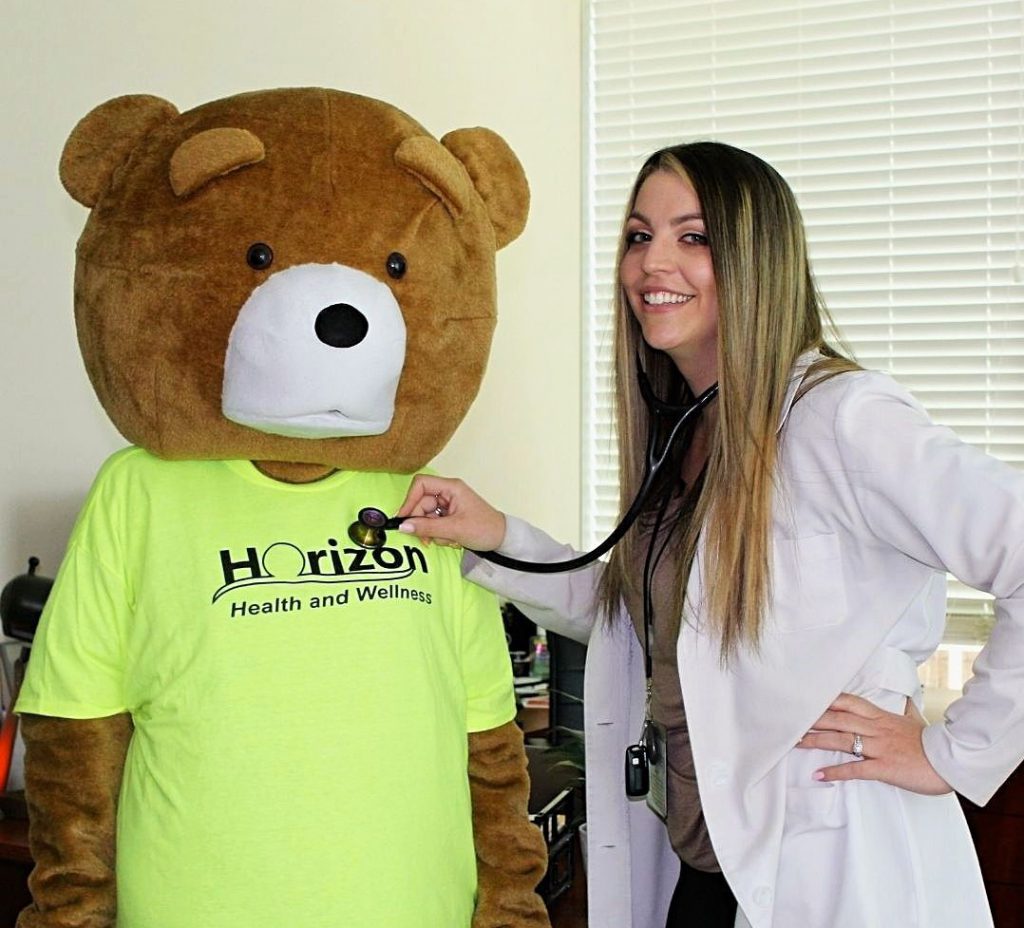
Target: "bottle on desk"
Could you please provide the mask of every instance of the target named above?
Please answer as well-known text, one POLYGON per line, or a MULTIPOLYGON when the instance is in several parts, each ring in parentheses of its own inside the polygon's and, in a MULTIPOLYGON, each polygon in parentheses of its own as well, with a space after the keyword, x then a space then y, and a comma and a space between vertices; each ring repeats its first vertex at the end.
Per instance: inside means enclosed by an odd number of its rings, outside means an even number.
POLYGON ((545 681, 550 677, 550 654, 545 634, 539 634, 532 637, 530 641, 531 648, 530 657, 530 675, 545 681))

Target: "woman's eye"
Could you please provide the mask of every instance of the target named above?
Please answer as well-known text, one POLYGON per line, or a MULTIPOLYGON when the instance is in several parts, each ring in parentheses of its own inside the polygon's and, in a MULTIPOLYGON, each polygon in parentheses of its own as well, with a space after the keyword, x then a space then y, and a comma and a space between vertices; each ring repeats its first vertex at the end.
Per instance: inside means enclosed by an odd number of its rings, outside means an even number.
POLYGON ((708 239, 706 235, 696 232, 688 232, 681 236, 681 241, 682 241, 688 244, 705 246, 708 245, 708 239))
POLYGON ((641 244, 650 241, 650 234, 641 230, 633 230, 626 233, 625 239, 627 247, 638 244, 641 244))

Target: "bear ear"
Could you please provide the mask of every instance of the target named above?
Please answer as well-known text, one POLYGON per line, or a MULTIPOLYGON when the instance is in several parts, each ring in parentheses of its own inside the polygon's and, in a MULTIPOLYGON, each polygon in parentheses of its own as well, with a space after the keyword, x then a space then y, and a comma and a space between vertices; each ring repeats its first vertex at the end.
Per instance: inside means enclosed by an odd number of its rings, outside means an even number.
POLYGON ((123 164, 141 139, 156 127, 178 116, 178 109, 166 100, 150 95, 130 95, 115 98, 96 107, 78 122, 65 144, 60 161, 60 179, 68 193, 78 202, 90 208, 95 206, 117 168, 123 164))
POLYGON ((216 128, 200 132, 182 142, 171 157, 169 174, 173 191, 179 197, 186 197, 197 190, 209 181, 242 167, 260 162, 265 158, 265 149, 261 140, 248 130, 237 128, 216 128))
POLYGON ((497 248, 502 248, 517 237, 524 228, 529 206, 529 191, 524 172, 516 156, 502 138, 492 131, 481 128, 455 130, 445 135, 440 143, 428 136, 416 136, 405 139, 394 153, 398 164, 415 175, 440 198, 453 218, 459 218, 467 205, 474 186, 484 202, 495 233, 497 248))
POLYGON ((528 215, 530 196, 528 182, 519 159, 501 136, 489 129, 478 127, 454 130, 442 137, 441 143, 462 162, 485 203, 494 228, 499 249, 516 239, 524 229, 528 215))
POLYGON ((405 138, 395 151, 394 157, 397 164, 416 177, 441 200, 446 209, 454 219, 459 219, 470 201, 472 186, 465 170, 437 140, 429 136, 422 135, 405 138))

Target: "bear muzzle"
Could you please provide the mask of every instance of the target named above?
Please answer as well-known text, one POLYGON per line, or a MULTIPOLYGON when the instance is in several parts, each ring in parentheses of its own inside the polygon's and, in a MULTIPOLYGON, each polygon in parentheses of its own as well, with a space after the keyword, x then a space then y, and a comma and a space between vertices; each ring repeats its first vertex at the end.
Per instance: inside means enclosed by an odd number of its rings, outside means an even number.
POLYGON ((398 382, 405 362, 406 331, 402 313, 389 287, 361 270, 340 265, 307 264, 276 272, 255 288, 241 308, 230 335, 225 359, 222 405, 223 415, 233 422, 268 433, 292 437, 321 438, 383 434, 391 425, 398 382))

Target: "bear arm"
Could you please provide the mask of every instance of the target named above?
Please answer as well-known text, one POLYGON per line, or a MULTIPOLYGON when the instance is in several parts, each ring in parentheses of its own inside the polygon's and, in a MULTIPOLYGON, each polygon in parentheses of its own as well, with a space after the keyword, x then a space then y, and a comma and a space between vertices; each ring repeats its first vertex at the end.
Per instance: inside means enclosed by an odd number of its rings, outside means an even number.
POLYGON ((478 898, 471 928, 551 928, 545 905, 535 890, 547 868, 547 850, 542 834, 528 819, 529 779, 522 733, 513 721, 497 728, 469 734, 469 777, 474 837, 478 874, 478 898))
POLYGON ((34 902, 21 912, 15 928, 108 928, 115 925, 117 908, 115 870, 116 813, 125 760, 133 729, 130 716, 124 714, 99 719, 71 719, 24 715, 21 721, 25 748, 25 781, 30 823, 29 840, 35 866, 28 880, 34 902))

